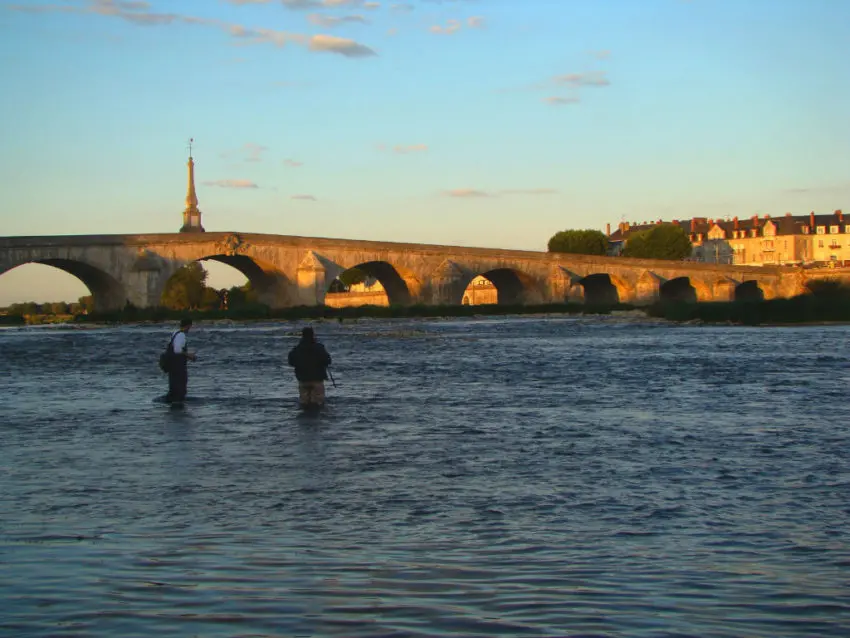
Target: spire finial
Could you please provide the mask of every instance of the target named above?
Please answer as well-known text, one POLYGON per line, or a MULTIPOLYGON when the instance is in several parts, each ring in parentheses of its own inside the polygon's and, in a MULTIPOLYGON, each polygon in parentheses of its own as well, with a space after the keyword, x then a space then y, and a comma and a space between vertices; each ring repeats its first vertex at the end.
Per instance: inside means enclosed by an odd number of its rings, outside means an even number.
POLYGON ((192 148, 193 146, 194 138, 189 138, 188 145, 189 157, 191 160, 192 156, 192 148))

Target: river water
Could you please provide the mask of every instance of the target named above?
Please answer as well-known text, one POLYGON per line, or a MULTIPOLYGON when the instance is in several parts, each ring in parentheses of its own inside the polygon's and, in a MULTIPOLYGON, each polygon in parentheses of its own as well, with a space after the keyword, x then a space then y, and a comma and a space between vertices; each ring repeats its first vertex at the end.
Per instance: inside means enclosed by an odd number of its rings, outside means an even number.
POLYGON ((190 366, 190 400, 182 411, 157 402, 167 386, 155 363, 170 334, 168 326, 0 329, 0 634, 19 636, 752 636, 850 636, 850 431, 847 418, 850 326, 762 328, 681 326, 625 314, 612 317, 545 317, 449 320, 367 320, 313 324, 335 360, 328 407, 316 416, 297 411, 292 373, 282 363, 303 323, 197 324, 188 339, 200 359, 190 366))

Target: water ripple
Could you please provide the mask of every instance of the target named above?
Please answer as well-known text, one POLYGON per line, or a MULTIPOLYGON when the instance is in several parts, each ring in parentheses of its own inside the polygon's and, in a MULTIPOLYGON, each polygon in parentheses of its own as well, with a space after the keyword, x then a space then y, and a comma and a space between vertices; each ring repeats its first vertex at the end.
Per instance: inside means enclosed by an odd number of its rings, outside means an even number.
POLYGON ((0 633, 18 636, 492 636, 769 637, 850 635, 850 531, 850 436, 841 409, 850 361, 833 342, 845 343, 850 330, 842 326, 756 329, 680 326, 627 315, 611 317, 531 317, 494 319, 324 322, 315 327, 334 357, 337 387, 328 386, 329 406, 317 416, 296 411, 293 379, 283 362, 301 327, 291 323, 198 325, 189 338, 201 357, 191 369, 190 400, 181 412, 157 402, 165 387, 155 363, 169 331, 158 326, 0 331, 0 435, 0 597, 0 633))

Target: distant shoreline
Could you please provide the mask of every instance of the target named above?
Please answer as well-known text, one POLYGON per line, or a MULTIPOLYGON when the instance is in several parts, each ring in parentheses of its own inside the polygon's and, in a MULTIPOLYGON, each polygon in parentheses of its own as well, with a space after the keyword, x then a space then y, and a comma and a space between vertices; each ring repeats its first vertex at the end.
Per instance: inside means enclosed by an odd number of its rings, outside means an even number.
POLYGON ((405 318, 461 318, 542 315, 610 315, 614 313, 640 313, 649 318, 660 319, 679 324, 739 325, 744 326, 832 325, 850 323, 850 299, 844 297, 802 295, 791 299, 739 302, 661 302, 645 307, 622 304, 603 306, 587 306, 580 303, 525 305, 427 306, 367 306, 336 308, 324 306, 303 306, 279 309, 257 306, 239 309, 208 311, 180 311, 163 308, 142 309, 128 308, 121 311, 75 315, 54 315, 0 316, 0 326, 64 324, 76 325, 107 324, 151 324, 169 323, 187 316, 198 322, 226 321, 245 322, 260 321, 335 320, 340 322, 365 318, 382 319, 405 318))

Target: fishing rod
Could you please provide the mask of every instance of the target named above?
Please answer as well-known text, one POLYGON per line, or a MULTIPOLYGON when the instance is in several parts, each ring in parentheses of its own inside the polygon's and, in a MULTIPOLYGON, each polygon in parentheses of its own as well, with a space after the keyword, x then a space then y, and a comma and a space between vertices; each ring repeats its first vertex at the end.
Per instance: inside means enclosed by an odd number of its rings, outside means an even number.
POLYGON ((335 381, 331 371, 330 368, 327 368, 327 371, 330 379, 334 388, 338 387, 335 381))

